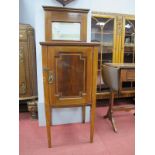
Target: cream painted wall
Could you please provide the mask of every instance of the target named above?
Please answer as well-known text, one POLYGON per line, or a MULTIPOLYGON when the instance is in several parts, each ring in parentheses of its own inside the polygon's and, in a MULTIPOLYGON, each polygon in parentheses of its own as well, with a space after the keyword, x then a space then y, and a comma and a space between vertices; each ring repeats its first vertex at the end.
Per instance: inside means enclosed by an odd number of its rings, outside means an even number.
POLYGON ((29 0, 19 0, 19 21, 20 23, 24 23, 29 24, 34 27, 35 25, 35 6, 36 0, 31 0, 33 1, 29 0))
MULTIPOLYGON (((38 94, 39 98, 38 102, 39 122, 40 127, 45 125, 44 101, 43 83, 42 74, 42 60, 41 47, 39 43, 40 41, 44 41, 44 13, 42 7, 43 5, 56 6, 63 6, 54 0, 20 0, 20 6, 19 10, 20 16, 19 22, 24 23, 31 24, 35 29, 36 47, 37 63, 37 67, 38 89, 38 94)), ((91 21, 91 11, 99 11, 117 13, 134 14, 135 4, 135 0, 90 0, 76 0, 66 6, 68 7, 79 8, 86 8, 90 9, 90 11, 88 17, 88 32, 87 41, 90 41, 91 21)), ((64 124, 68 123, 81 122, 81 109, 79 108, 65 108, 63 109, 54 109, 53 112, 53 124, 64 124)), ((86 120, 89 121, 89 107, 87 107, 86 112, 86 120)))

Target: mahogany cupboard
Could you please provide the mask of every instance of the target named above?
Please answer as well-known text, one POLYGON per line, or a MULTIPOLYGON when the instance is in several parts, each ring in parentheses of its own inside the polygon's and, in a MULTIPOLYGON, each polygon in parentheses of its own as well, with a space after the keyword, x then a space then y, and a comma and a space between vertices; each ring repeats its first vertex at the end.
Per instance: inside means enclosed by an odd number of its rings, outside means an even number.
POLYGON ((50 128, 51 122, 51 109, 54 107, 69 107, 78 106, 82 107, 82 122, 85 123, 85 106, 88 105, 91 107, 90 117, 91 115, 90 126, 90 142, 93 142, 94 127, 94 123, 96 100, 96 83, 97 71, 98 43, 86 43, 87 39, 87 19, 88 9, 80 9, 59 7, 43 6, 45 13, 45 42, 41 42, 42 48, 43 72, 44 90, 46 121, 48 140, 48 147, 51 147, 51 132, 50 128))
POLYGON ((37 81, 36 62, 36 56, 34 35, 34 31, 32 27, 30 25, 26 24, 20 24, 19 27, 19 98, 20 102, 27 102, 28 106, 28 110, 31 112, 32 116, 32 118, 36 118, 37 116, 37 81))
MULTIPOLYGON (((102 68, 101 66, 105 63, 134 63, 135 61, 135 48, 134 44, 135 30, 135 23, 134 16, 130 15, 117 14, 111 13, 96 12, 92 12, 91 25, 91 41, 94 42, 99 42, 100 44, 100 48, 98 56, 98 68, 97 89, 97 99, 109 98, 110 92, 108 87, 104 84, 101 72, 102 72, 102 68)), ((114 96, 119 97, 127 97, 134 96, 134 93, 129 93, 125 90, 124 93, 118 96, 117 94, 114 96)))
POLYGON ((50 128, 51 122, 51 108, 56 107, 66 107, 79 106, 83 107, 83 123, 85 118, 85 106, 89 104, 91 108, 90 117, 91 115, 90 126, 90 142, 93 142, 94 126, 95 109, 96 101, 96 87, 97 67, 98 45, 100 45, 96 43, 76 42, 41 42, 42 48, 43 77, 44 87, 45 103, 46 123, 48 139, 48 147, 51 147, 51 132, 50 128))

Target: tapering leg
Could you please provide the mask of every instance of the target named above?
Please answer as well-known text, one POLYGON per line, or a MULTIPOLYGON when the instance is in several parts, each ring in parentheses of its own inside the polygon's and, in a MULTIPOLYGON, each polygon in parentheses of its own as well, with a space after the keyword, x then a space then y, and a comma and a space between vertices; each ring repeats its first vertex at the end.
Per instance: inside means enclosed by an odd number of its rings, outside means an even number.
POLYGON ((85 105, 83 105, 82 108, 82 123, 85 123, 85 105))
POLYGON ((90 117, 90 141, 92 144, 93 141, 94 133, 94 129, 95 115, 95 105, 92 104, 91 108, 90 117))
POLYGON ((106 116, 105 114, 104 118, 108 118, 111 122, 114 132, 118 132, 117 131, 114 119, 112 114, 113 112, 112 113, 112 109, 114 102, 114 93, 112 90, 111 95, 111 97, 108 110, 106 116))
POLYGON ((47 133, 48 143, 48 147, 51 148, 52 147, 51 144, 51 108, 48 106, 46 106, 46 123, 47 133))
POLYGON ((91 103, 92 101, 91 105, 90 120, 90 140, 91 144, 93 142, 94 132, 95 115, 96 103, 96 90, 97 74, 97 70, 98 62, 97 64, 98 56, 98 48, 94 48, 93 59, 94 63, 93 61, 93 77, 92 81, 93 79, 92 88, 91 103))

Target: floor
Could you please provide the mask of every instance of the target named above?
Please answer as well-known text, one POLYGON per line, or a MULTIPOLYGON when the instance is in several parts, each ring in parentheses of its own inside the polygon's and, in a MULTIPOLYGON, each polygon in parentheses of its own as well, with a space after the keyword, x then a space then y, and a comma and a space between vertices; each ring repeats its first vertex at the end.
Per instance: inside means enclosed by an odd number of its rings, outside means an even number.
POLYGON ((95 132, 94 139, 94 143, 89 143, 89 123, 83 124, 78 123, 74 124, 62 125, 52 126, 52 142, 53 148, 48 148, 47 145, 46 127, 38 127, 38 120, 32 120, 29 113, 20 113, 19 124, 19 128, 20 134, 19 132, 20 139, 19 137, 20 142, 19 151, 20 155, 135 155, 135 123, 133 114, 128 112, 115 112, 114 114, 116 125, 117 125, 118 133, 114 133, 110 123, 107 119, 103 119, 103 115, 107 114, 106 113, 107 109, 106 107, 99 107, 96 109, 95 132))

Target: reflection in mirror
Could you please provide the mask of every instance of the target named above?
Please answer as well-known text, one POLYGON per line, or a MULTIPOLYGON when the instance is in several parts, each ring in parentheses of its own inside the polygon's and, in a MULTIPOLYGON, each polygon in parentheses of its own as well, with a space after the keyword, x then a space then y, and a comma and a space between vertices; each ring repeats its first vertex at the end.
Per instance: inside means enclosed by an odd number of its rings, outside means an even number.
POLYGON ((50 39, 55 40, 67 40, 80 41, 80 23, 66 22, 52 22, 51 24, 52 34, 52 38, 50 39))

